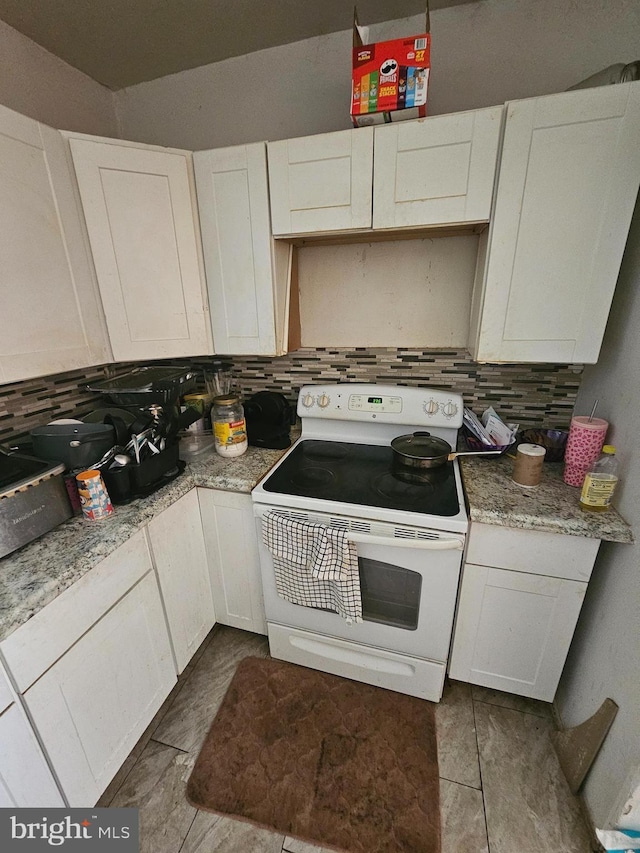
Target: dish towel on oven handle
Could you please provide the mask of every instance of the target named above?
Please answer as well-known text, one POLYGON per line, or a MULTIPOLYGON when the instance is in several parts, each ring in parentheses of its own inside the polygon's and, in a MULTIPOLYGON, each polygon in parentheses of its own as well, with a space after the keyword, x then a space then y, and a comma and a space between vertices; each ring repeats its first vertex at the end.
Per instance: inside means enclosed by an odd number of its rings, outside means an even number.
POLYGON ((318 524, 296 520, 270 509, 264 516, 263 531, 263 542, 272 555, 277 592, 283 599, 299 605, 335 611, 349 622, 362 622, 362 608, 357 551, 356 546, 348 540, 348 532, 318 524))

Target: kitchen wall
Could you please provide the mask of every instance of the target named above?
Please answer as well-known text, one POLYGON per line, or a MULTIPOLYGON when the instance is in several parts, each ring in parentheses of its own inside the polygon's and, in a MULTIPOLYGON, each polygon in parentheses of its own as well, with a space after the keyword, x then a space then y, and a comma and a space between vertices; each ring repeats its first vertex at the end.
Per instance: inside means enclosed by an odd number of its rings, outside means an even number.
MULTIPOLYGON (((610 697, 619 705, 620 710, 585 784, 584 795, 597 826, 603 827, 619 815, 624 801, 640 778, 640 541, 632 545, 602 544, 558 693, 557 702, 565 725, 572 726, 582 722, 594 713, 605 698, 610 697)), ((640 457, 638 439, 638 414, 640 410, 640 336, 640 201, 637 206, 598 365, 586 366, 577 404, 584 412, 598 399, 598 414, 612 424, 606 441, 615 444, 621 464, 621 478, 614 502, 622 515, 633 526, 636 540, 640 539, 640 457)))
MULTIPOLYGON (((519 422, 524 426, 567 427, 579 388, 582 367, 544 364, 530 365, 486 365, 473 362, 465 349, 357 348, 304 348, 279 358, 237 356, 230 358, 234 366, 234 376, 244 399, 264 389, 282 392, 292 402, 296 401, 299 389, 304 383, 323 382, 375 382, 451 389, 463 395, 465 403, 479 413, 492 404, 508 421, 519 422)), ((129 369, 130 363, 69 373, 0 386, 0 442, 7 443, 38 425, 55 418, 79 416, 104 403, 99 398, 83 389, 86 384, 129 369)), ((206 369, 214 359, 209 357, 189 361, 194 368, 206 369)), ((185 364, 184 358, 174 363, 185 364)))
MULTIPOLYGON (((130 87, 115 94, 124 138, 186 148, 202 149, 262 140, 272 140, 349 128, 351 33, 351 6, 345 3, 345 27, 343 31, 237 57, 130 87)), ((486 0, 432 12, 431 27, 433 36, 429 110, 433 115, 498 104, 508 100, 561 91, 611 64, 639 59, 640 4, 635 0, 486 0)), ((370 28, 376 40, 423 30, 424 15, 370 28)))
POLYGON ((0 103, 10 108, 56 128, 115 137, 119 136, 113 92, 53 55, 5 23, 0 20, 0 103))
POLYGON ((298 273, 302 342, 303 346, 465 347, 468 339, 471 299, 478 249, 478 236, 457 236, 428 239, 302 247, 298 251, 298 273))

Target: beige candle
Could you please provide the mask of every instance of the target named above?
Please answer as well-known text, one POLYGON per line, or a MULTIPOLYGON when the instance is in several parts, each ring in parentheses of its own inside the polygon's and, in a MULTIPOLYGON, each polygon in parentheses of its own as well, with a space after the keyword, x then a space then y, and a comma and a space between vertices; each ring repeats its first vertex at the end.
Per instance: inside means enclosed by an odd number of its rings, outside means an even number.
POLYGON ((515 483, 526 488, 534 488, 540 483, 546 450, 542 446, 534 444, 520 444, 517 449, 516 459, 514 464, 512 478, 515 483))

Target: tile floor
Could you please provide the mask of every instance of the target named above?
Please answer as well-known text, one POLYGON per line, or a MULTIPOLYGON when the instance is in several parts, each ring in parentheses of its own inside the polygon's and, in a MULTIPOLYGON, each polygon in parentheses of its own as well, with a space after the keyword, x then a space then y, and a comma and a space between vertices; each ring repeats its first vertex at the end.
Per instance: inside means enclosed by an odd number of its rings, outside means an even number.
MULTIPOLYGON (((590 838, 576 799, 570 794, 547 735, 552 728, 551 705, 457 682, 450 682, 436 711, 441 789, 442 853, 590 853, 590 838)), ((268 655, 267 638, 230 628, 216 626, 188 667, 176 687, 98 804, 140 807, 141 853, 325 853, 320 848, 234 820, 194 809, 187 801, 183 792, 197 754, 239 661, 249 655, 268 655)))

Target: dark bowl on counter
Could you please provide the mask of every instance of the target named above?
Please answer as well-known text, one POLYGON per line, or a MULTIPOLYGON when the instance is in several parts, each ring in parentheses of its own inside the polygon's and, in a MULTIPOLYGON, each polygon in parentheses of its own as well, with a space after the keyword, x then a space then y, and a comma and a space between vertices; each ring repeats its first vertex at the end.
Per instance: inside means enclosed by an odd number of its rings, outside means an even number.
POLYGON ((533 428, 521 431, 517 434, 516 441, 516 446, 525 443, 537 444, 545 448, 546 452, 545 459, 546 462, 563 462, 568 436, 568 431, 556 429, 539 429, 533 428))
MULTIPOLYGON (((464 432, 464 438, 469 451, 476 452, 500 451, 500 455, 504 455, 511 447, 515 452, 515 442, 508 445, 486 445, 465 429, 464 432)), ((494 459, 498 458, 496 455, 492 454, 487 456, 488 459, 494 459)))

